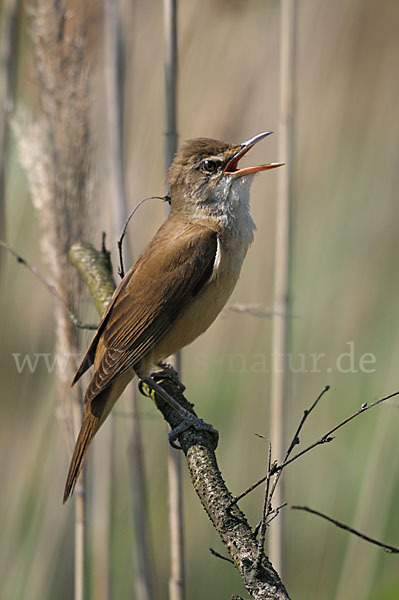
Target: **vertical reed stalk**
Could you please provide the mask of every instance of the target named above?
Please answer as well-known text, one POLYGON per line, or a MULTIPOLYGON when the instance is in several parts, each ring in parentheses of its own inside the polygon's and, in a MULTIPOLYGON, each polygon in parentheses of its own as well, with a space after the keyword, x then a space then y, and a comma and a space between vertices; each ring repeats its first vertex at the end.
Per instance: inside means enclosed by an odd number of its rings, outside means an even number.
MULTIPOLYGON (((77 275, 68 260, 69 248, 86 235, 93 218, 93 193, 94 183, 90 168, 91 150, 89 127, 89 72, 86 41, 87 17, 84 7, 75 0, 36 0, 31 11, 31 30, 38 88, 44 117, 36 123, 14 123, 14 130, 19 143, 21 161, 26 170, 34 205, 37 210, 42 230, 40 241, 44 259, 49 263, 54 286, 75 313, 79 302, 80 286, 77 275)), ((56 353, 64 368, 58 370, 58 395, 66 416, 61 422, 70 424, 71 444, 79 429, 82 400, 79 385, 72 390, 69 386, 75 371, 78 352, 78 333, 63 306, 56 305, 56 353)), ((75 600, 83 600, 85 593, 85 543, 86 539, 84 479, 80 479, 75 499, 75 600)))
POLYGON ((177 51, 177 0, 164 0, 164 70, 165 92, 165 168, 168 169, 172 161, 177 149, 178 134, 177 133, 177 86, 178 66, 177 62, 178 58, 177 51))
MULTIPOLYGON (((294 110, 294 86, 295 74, 294 69, 295 47, 295 0, 281 0, 280 57, 280 104, 279 145, 279 160, 287 165, 279 170, 275 228, 274 298, 272 341, 271 419, 271 440, 274 457, 280 461, 285 454, 285 423, 287 416, 288 352, 289 338, 289 323, 288 319, 290 300, 291 272, 291 225, 292 179, 293 168, 292 161, 294 110)), ((277 571, 283 576, 283 544, 284 528, 283 513, 277 518, 270 529, 269 548, 270 557, 277 571)), ((274 497, 274 502, 277 507, 283 502, 284 493, 281 478, 274 497)))
MULTIPOLYGON (((184 521, 181 454, 169 446, 168 457, 169 511, 170 543, 170 551, 171 569, 169 583, 169 600, 184 600, 185 596, 184 532, 184 521)), ((177 43, 177 0, 164 0, 164 69, 165 91, 165 169, 169 168, 177 149, 177 79, 178 69, 177 62, 178 58, 177 43)), ((180 373, 181 369, 181 356, 180 352, 172 358, 175 367, 180 373)))
MULTIPOLYGON (((105 41, 105 84, 107 111, 107 126, 108 156, 114 202, 113 210, 114 224, 114 238, 118 239, 127 217, 127 207, 123 169, 123 99, 121 73, 122 54, 118 10, 118 4, 116 0, 105 0, 105 21, 104 25, 105 41)), ((132 386, 131 449, 131 459, 133 506, 133 519, 137 538, 138 570, 135 580, 136 593, 140 600, 154 600, 153 565, 146 507, 145 477, 141 433, 141 423, 139 406, 136 388, 132 386)), ((128 244, 124 245, 125 264, 130 266, 132 262, 132 255, 128 244)))
POLYGON ((86 525, 85 512, 86 504, 85 491, 86 487, 85 482, 85 472, 83 472, 76 487, 75 512, 75 553, 74 557, 75 573, 74 600, 84 600, 85 596, 85 577, 86 563, 85 559, 86 539, 86 525))
MULTIPOLYGON (((12 85, 16 69, 18 41, 17 36, 20 0, 3 0, 0 25, 0 239, 6 239, 6 206, 5 202, 6 190, 6 177, 9 133, 7 119, 12 101, 12 85)), ((2 257, 0 257, 0 271, 1 269, 2 257)))

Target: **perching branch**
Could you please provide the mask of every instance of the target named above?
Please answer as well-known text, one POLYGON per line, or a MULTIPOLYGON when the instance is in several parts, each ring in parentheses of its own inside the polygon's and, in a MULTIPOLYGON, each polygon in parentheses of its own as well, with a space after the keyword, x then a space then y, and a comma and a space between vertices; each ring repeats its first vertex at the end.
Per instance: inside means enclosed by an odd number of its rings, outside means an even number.
MULTIPOLYGON (((231 507, 233 498, 224 481, 218 467, 214 451, 215 437, 207 431, 190 429, 179 434, 178 439, 187 460, 193 486, 205 510, 227 549, 248 591, 255 600, 290 600, 287 592, 277 573, 263 551, 259 556, 258 542, 242 511, 236 506, 231 507)), ((101 255, 88 244, 79 243, 73 246, 70 252, 71 260, 85 280, 91 282, 90 290, 96 303, 105 301, 106 296, 110 300, 113 283, 112 276, 109 272, 107 277, 101 259, 101 255)), ((157 394, 153 395, 157 406, 172 429, 182 424, 182 416, 161 398, 157 394)), ((160 382, 161 387, 184 408, 195 415, 193 408, 184 396, 179 386, 167 379, 160 382)))
POLYGON ((96 250, 89 243, 80 242, 71 247, 69 254, 69 259, 71 263, 78 271, 80 275, 87 285, 100 315, 104 313, 115 289, 115 284, 110 266, 110 260, 109 253, 105 250, 104 245, 101 251, 96 250))
MULTIPOLYGON (((178 435, 179 442, 186 457, 193 486, 200 500, 212 523, 219 534, 243 580, 243 583, 253 599, 284 599, 289 597, 278 575, 263 551, 259 552, 258 542, 243 513, 237 506, 230 508, 233 498, 224 481, 218 467, 214 450, 214 437, 206 431, 198 431, 191 429, 178 435)), ((155 394, 154 399, 158 408, 172 429, 178 426, 182 421, 180 415, 155 394)), ((194 413, 190 403, 186 399, 179 388, 166 379, 161 384, 163 388, 188 410, 194 413)))

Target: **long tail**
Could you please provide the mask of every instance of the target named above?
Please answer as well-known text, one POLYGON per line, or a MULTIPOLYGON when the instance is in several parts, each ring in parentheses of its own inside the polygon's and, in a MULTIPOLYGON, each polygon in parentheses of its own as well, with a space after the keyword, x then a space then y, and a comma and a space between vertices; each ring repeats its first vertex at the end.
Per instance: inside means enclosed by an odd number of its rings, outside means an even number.
POLYGON ((85 409, 81 428, 77 439, 68 474, 64 492, 63 502, 65 503, 73 491, 83 466, 84 460, 91 441, 98 430, 104 422, 118 398, 119 398, 126 386, 134 376, 134 372, 131 369, 122 375, 109 386, 101 391, 98 395, 90 400, 90 385, 86 392, 85 401, 85 409))
POLYGON ((101 424, 100 419, 92 414, 89 409, 85 413, 75 447, 69 469, 64 492, 63 503, 65 503, 74 490, 76 483, 81 472, 86 454, 91 441, 101 424))

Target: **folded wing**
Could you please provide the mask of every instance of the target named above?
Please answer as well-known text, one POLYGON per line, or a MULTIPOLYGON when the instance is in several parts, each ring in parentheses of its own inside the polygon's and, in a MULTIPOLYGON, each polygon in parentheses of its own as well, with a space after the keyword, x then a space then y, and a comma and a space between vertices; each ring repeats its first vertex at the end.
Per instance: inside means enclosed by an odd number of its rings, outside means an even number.
POLYGON ((207 283, 212 275, 217 249, 217 236, 215 231, 201 225, 176 223, 174 219, 168 219, 147 248, 119 285, 104 316, 101 324, 75 377, 75 382, 87 368, 88 359, 94 360, 95 369, 85 397, 85 402, 90 402, 117 377, 138 363, 145 357, 207 283))

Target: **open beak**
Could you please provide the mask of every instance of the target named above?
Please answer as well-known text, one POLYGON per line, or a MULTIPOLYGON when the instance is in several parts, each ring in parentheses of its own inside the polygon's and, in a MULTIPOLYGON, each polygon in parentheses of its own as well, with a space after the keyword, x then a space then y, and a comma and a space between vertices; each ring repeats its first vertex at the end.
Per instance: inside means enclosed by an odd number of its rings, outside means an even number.
POLYGON ((238 168, 238 163, 241 158, 258 142, 274 132, 268 131, 256 135, 242 143, 239 150, 230 160, 225 167, 224 173, 232 175, 235 177, 239 177, 279 167, 284 165, 284 163, 274 163, 242 168, 243 169, 238 168))

